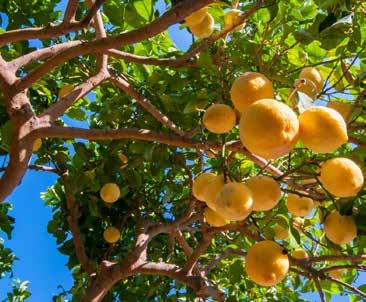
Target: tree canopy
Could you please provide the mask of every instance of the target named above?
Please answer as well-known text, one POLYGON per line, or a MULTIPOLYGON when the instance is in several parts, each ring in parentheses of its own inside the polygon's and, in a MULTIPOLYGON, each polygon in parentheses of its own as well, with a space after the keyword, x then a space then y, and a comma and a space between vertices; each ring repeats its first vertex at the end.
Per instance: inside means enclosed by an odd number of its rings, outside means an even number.
MULTIPOLYGON (((351 302, 366 300, 366 289, 359 277, 366 260, 366 190, 362 187, 353 194, 341 196, 328 187, 320 171, 327 160, 335 158, 350 158, 364 173, 366 160, 366 3, 361 0, 222 0, 129 0, 61 1, 66 10, 61 12, 59 0, 0 0, 0 16, 3 26, 0 33, 0 154, 2 163, 0 185, 0 230, 10 238, 15 221, 8 213, 11 207, 9 196, 17 187, 28 169, 58 175, 56 183, 41 195, 54 214, 48 225, 48 231, 56 240, 59 252, 69 257, 67 267, 72 272, 73 286, 52 299, 58 301, 198 301, 307 301, 303 294, 317 291, 320 301, 329 301, 333 295, 347 293, 351 302), (286 154, 270 158, 256 154, 242 139, 242 124, 223 134, 212 133, 201 119, 212 104, 225 104, 234 108, 230 91, 234 81, 247 72, 258 72, 273 84, 274 98, 301 116, 315 106, 335 108, 343 117, 346 139, 330 151, 318 151, 306 143, 300 118, 300 139, 286 154), (278 204, 271 209, 250 212, 245 219, 213 227, 205 213, 207 206, 191 191, 196 178, 208 172, 223 176, 226 182, 244 182, 257 175, 267 176, 279 183, 282 193, 278 204), (248 250, 262 240, 276 241, 291 266, 282 281, 272 287, 260 286, 249 277, 244 265, 248 250), (334 237, 324 235, 324 221, 336 212, 355 223, 355 237, 336 245, 334 237), (183 20, 204 7, 215 25, 207 35, 183 20), (188 30, 192 35, 192 43, 185 52, 178 48, 167 29, 177 24, 182 34, 188 30), (312 200, 311 213, 302 219, 290 213, 289 199, 295 196, 295 205, 303 197, 312 200), (321 88, 299 74, 305 67, 314 67, 321 75, 321 88), (100 190, 107 184, 116 184, 119 192, 115 202, 107 202, 100 190), (105 231, 110 227, 118 229, 117 239, 107 243, 105 231), (230 24, 224 23, 225 15, 235 9, 240 10, 230 24), (294 250, 306 250, 307 257, 296 257, 294 250)), ((11 273, 15 256, 0 239, 0 277, 11 273)), ((8 294, 8 301, 23 301, 30 295, 24 283, 16 282, 8 294)), ((334 127, 328 127, 329 137, 315 143, 331 145, 334 127)), ((235 124, 246 114, 235 110, 235 124)), ((263 120, 270 134, 276 126, 263 120)), ((340 182, 335 187, 344 189, 347 184, 340 182)), ((310 118, 309 127, 318 123, 310 118)))

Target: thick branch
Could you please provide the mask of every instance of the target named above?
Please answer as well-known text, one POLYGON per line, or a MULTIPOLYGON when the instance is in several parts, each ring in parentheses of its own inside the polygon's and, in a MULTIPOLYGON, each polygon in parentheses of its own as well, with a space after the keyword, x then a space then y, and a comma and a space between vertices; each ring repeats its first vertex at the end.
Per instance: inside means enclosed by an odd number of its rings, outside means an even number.
POLYGON ((78 100, 84 96, 107 79, 108 79, 109 75, 107 71, 103 70, 95 75, 91 77, 83 83, 79 85, 72 91, 64 97, 59 100, 49 108, 44 111, 39 117, 45 121, 54 121, 60 116, 78 100))
POLYGON ((182 20, 193 12, 205 6, 214 1, 214 0, 186 0, 179 3, 172 9, 151 23, 138 29, 134 30, 111 37, 97 39, 92 41, 86 42, 81 45, 74 46, 57 55, 31 72, 18 83, 17 88, 20 91, 31 86, 35 82, 40 79, 46 74, 54 68, 75 57, 93 52, 102 52, 112 48, 120 47, 126 45, 133 44, 146 39, 153 37, 167 29, 170 26, 182 20))

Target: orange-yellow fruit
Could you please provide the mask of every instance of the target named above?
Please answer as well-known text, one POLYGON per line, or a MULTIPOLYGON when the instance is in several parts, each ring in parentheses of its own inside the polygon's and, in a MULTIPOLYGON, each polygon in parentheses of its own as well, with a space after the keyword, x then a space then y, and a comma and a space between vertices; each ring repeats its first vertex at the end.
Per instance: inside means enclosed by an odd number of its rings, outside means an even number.
POLYGON ((42 139, 40 138, 38 138, 34 141, 33 146, 33 152, 36 152, 41 148, 42 144, 42 139))
POLYGON ((300 128, 300 140, 303 142, 304 146, 317 153, 325 153, 332 152, 348 141, 347 128, 345 121, 339 113, 333 109, 325 107, 315 107, 315 106, 306 110, 299 116, 300 128))
POLYGON ((315 100, 317 97, 317 93, 318 93, 316 85, 310 80, 308 79, 299 79, 295 81, 295 86, 298 87, 298 91, 305 93, 308 96, 312 99, 315 100), (301 82, 302 81, 304 82, 301 82))
POLYGON ((202 23, 207 14, 208 10, 208 7, 204 7, 199 10, 196 11, 187 17, 185 19, 186 24, 189 26, 194 26, 199 24, 202 23))
POLYGON ((343 270, 341 269, 334 269, 336 270, 332 270, 327 273, 333 278, 336 279, 341 279, 343 274, 343 270))
POLYGON ((295 229, 300 230, 304 227, 305 221, 305 219, 300 217, 294 217, 293 220, 293 225, 295 229))
POLYGON ((222 104, 214 104, 209 107, 206 111, 203 117, 203 124, 211 133, 221 134, 230 132, 236 123, 236 115, 234 110, 230 107, 226 105, 222 104))
POLYGON ((119 158, 122 163, 124 164, 128 163, 128 159, 124 154, 120 152, 118 155, 119 158))
POLYGON ((332 101, 327 104, 327 107, 331 108, 335 110, 343 117, 345 121, 348 121, 352 109, 352 105, 351 104, 337 101, 332 101))
POLYGON ((207 206, 216 211, 216 198, 218 194, 221 190, 225 184, 223 175, 214 175, 214 176, 211 180, 207 182, 207 184, 203 187, 202 196, 203 201, 207 204, 207 206))
POLYGON ((275 235, 275 239, 280 240, 285 240, 287 239, 289 235, 289 231, 288 228, 285 228, 278 224, 276 224, 273 228, 274 233, 275 235))
POLYGON ((249 249, 246 257, 245 266, 246 271, 249 277, 256 283, 263 286, 274 286, 283 280, 287 273, 289 269, 289 261, 288 257, 281 246, 276 243, 272 241, 266 240, 267 241, 262 241, 255 244, 249 249))
POLYGON ((308 79, 314 83, 316 87, 318 93, 322 90, 323 86, 323 79, 318 69, 313 67, 305 67, 307 68, 303 68, 301 72, 299 77, 302 78, 308 79))
POLYGON ((262 74, 255 72, 246 72, 235 80, 231 88, 230 95, 231 93, 231 99, 235 108, 240 112, 242 112, 249 106, 255 102, 262 99, 274 99, 274 94, 273 87, 271 81, 262 74))
POLYGON ((259 175, 260 176, 255 176, 248 179, 245 183, 252 192, 253 204, 253 211, 266 211, 270 210, 275 207, 278 203, 281 197, 281 192, 279 184, 272 178, 267 176, 263 176, 259 175))
POLYGON ((58 96, 60 100, 62 98, 69 94, 73 89, 74 91, 74 86, 71 84, 68 84, 64 85, 59 91, 59 93, 58 96))
POLYGON ((207 12, 202 22, 196 25, 192 26, 189 27, 189 28, 193 35, 202 39, 207 38, 213 33, 214 29, 214 18, 208 13, 207 12))
POLYGON ((232 182, 224 185, 221 190, 217 196, 216 201, 216 210, 220 215, 229 220, 234 221, 240 221, 245 219, 251 212, 253 207, 253 203, 252 194, 249 188, 245 184, 236 182, 232 182))
POLYGON ((335 211, 328 215, 325 220, 324 225, 324 229, 326 237, 332 242, 336 244, 340 245, 348 243, 352 241, 356 238, 357 234, 357 228, 354 220, 352 216, 342 216, 339 212, 335 211))
POLYGON ((218 213, 211 209, 212 208, 207 207, 204 211, 204 217, 206 222, 211 226, 216 227, 220 227, 225 225, 229 223, 229 221, 224 218, 218 213))
POLYGON ((287 197, 287 208, 289 212, 293 215, 301 217, 303 217, 307 215, 311 212, 314 207, 314 201, 310 198, 300 196, 296 194, 291 194, 290 192, 287 197))
POLYGON ((117 201, 119 199, 120 195, 120 190, 117 184, 113 183, 107 183, 101 188, 100 192, 100 196, 104 202, 109 203, 113 203, 117 201))
POLYGON ((359 166, 351 160, 347 158, 334 158, 328 160, 321 165, 320 174, 319 178, 325 189, 335 196, 340 197, 349 197, 356 196, 358 192, 362 189, 364 181, 363 173, 359 166))
POLYGON ((304 250, 300 248, 299 249, 295 249, 291 254, 293 258, 298 259, 307 259, 309 258, 308 253, 304 250))
POLYGON ((198 176, 198 177, 194 179, 192 189, 192 193, 194 197, 201 201, 205 201, 206 197, 205 193, 206 187, 207 185, 217 177, 215 174, 211 173, 203 173, 198 176))
POLYGON ((119 240, 120 236, 120 232, 117 228, 113 227, 109 227, 104 231, 103 236, 106 242, 111 243, 111 244, 117 242, 119 240))
POLYGON ((240 137, 243 144, 248 150, 267 159, 274 159, 287 154, 293 149, 298 139, 299 123, 296 115, 291 108, 285 104, 272 99, 264 99, 254 103, 244 110, 240 122, 240 137))
MULTIPOLYGON (((224 29, 226 30, 232 28, 232 26, 239 21, 239 19, 242 13, 240 10, 236 9, 233 9, 224 14, 224 29)), ((240 25, 235 28, 235 31, 240 31, 244 26, 244 24, 240 25)))

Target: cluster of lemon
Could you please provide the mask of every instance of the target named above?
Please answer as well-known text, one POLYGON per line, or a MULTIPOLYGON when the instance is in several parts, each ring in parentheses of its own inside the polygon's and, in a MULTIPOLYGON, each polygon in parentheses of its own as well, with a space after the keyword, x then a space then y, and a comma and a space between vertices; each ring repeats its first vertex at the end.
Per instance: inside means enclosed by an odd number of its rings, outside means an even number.
MULTIPOLYGON (((332 152, 348 141, 346 118, 350 113, 350 105, 341 103, 330 103, 329 107, 313 106, 307 109, 297 117, 296 113, 287 105, 274 99, 272 83, 262 74, 254 72, 246 72, 235 80, 230 91, 233 105, 241 115, 239 127, 241 141, 248 150, 267 159, 276 159, 289 153, 300 139, 304 146, 316 153, 325 153, 332 152)), ((280 186, 273 178, 266 176, 255 176, 243 182, 224 182, 224 176, 211 173, 203 173, 196 178, 193 184, 192 193, 197 199, 205 202, 208 206, 204 211, 204 216, 207 223, 215 227, 220 227, 232 221, 240 221, 246 219, 252 211, 268 211, 277 205, 281 196, 280 186)), ((249 250, 246 259, 246 269, 249 276, 260 285, 271 286, 281 281, 287 272, 289 265, 288 257, 277 243, 270 241, 265 241, 256 244, 249 250)), ((337 197, 349 197, 356 196, 363 186, 364 182, 363 174, 359 166, 350 159, 341 157, 329 159, 321 164, 319 180, 327 191, 337 197)), ((338 245, 348 243, 356 237, 357 231, 354 219, 350 216, 343 216, 335 210, 327 216, 324 222, 324 232, 329 240, 338 245)), ((207 109, 203 117, 203 124, 210 132, 218 134, 229 133, 236 124, 236 113, 230 106, 222 104, 214 104, 207 109)), ((295 89, 305 93, 315 100, 323 86, 323 81, 320 72, 315 68, 304 68, 295 84, 295 89)), ((289 212, 297 217, 295 227, 301 228, 304 216, 308 215, 314 208, 314 201, 310 198, 288 193, 286 204, 289 212)), ((287 238, 289 231, 277 224, 274 229, 276 239, 283 240, 287 238)), ((306 251, 299 249, 292 252, 294 258, 303 259, 308 257, 306 251)))
MULTIPOLYGON (((185 23, 189 28, 192 34, 200 38, 207 38, 213 34, 215 22, 213 17, 208 11, 208 7, 204 7, 185 18, 185 23)), ((224 15, 224 30, 231 29, 235 23, 237 23, 238 19, 241 14, 241 10, 233 9, 229 11, 224 15)), ((235 28, 235 31, 238 31, 243 28, 244 25, 240 25, 235 28)))
MULTIPOLYGON (((107 203, 112 204, 119 200, 121 193, 119 187, 116 183, 107 183, 102 186, 102 187, 100 191, 100 196, 103 201, 107 203)), ((107 228, 106 228, 103 234, 105 241, 112 244, 117 242, 120 238, 120 230, 117 228, 112 226, 107 228)), ((121 168, 123 168, 127 165, 128 161, 127 157, 124 154, 120 153, 119 158, 122 164, 121 168)))

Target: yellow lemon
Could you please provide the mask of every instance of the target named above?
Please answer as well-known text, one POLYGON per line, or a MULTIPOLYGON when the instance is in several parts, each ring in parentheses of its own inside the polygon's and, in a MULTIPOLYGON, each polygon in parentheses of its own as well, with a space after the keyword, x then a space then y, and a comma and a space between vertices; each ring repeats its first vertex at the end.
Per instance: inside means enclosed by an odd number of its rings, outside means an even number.
POLYGON ((207 206, 216 211, 216 199, 218 194, 221 190, 225 184, 224 179, 224 175, 215 175, 215 177, 210 181, 207 184, 204 188, 203 193, 204 201, 206 202, 207 206))
POLYGON ((204 209, 204 217, 206 222, 211 226, 216 227, 220 227, 225 225, 229 223, 229 221, 224 218, 212 209, 208 207, 204 209))
POLYGON ((266 211, 270 210, 275 207, 278 203, 281 197, 281 192, 279 184, 272 178, 267 176, 263 176, 259 175, 260 176, 255 176, 248 179, 245 183, 252 192, 253 204, 253 211, 266 211))
POLYGON ((253 203, 252 194, 249 188, 245 184, 236 182, 232 182, 224 185, 221 190, 217 196, 216 203, 216 209, 218 213, 225 218, 229 220, 236 221, 240 221, 245 219, 251 212, 253 207, 253 203))
POLYGON ((324 229, 326 237, 332 242, 339 245, 345 244, 350 242, 356 238, 357 234, 357 228, 354 220, 352 216, 342 216, 337 210, 328 215, 325 220, 324 225, 324 229))
POLYGON ((250 151, 267 159, 274 159, 287 154, 293 149, 298 139, 299 125, 298 119, 292 109, 285 104, 271 99, 264 99, 254 103, 244 110, 240 122, 240 138, 244 146, 250 151))
POLYGON ((120 232, 117 228, 113 227, 109 227, 104 231, 103 236, 106 242, 111 243, 111 244, 117 242, 119 240, 120 236, 120 232))
POLYGON ((189 28, 193 35, 194 35, 202 39, 207 38, 213 33, 214 29, 214 18, 208 13, 207 12, 202 22, 196 25, 192 26, 189 27, 189 28))
POLYGON ((335 151, 340 146, 348 141, 347 128, 346 124, 342 116, 338 112, 333 109, 325 107, 315 107, 315 106, 306 110, 299 116, 300 128, 300 140, 303 142, 304 146, 317 153, 326 153, 335 151))
POLYGON ((287 254, 284 252, 282 247, 276 243, 272 241, 266 240, 267 241, 262 241, 255 244, 249 249, 246 257, 245 266, 246 271, 249 277, 256 283, 263 286, 274 286, 280 282, 284 279, 289 269, 289 260, 287 254))
POLYGON ((319 178, 325 189, 335 196, 340 197, 349 197, 356 196, 358 192, 362 189, 364 181, 363 173, 359 166, 350 159, 346 158, 334 158, 328 160, 321 165, 320 174, 319 178))
POLYGON ((113 183, 107 183, 101 188, 100 192, 100 196, 104 202, 109 203, 113 203, 117 201, 119 199, 120 195, 120 190, 117 184, 113 183))
POLYGON ((280 240, 286 240, 288 238, 289 234, 289 230, 286 228, 285 228, 278 224, 276 224, 273 228, 273 230, 275 234, 275 239, 280 240))
POLYGON ((323 87, 323 79, 321 74, 317 68, 311 67, 305 67, 307 68, 303 68, 301 72, 299 77, 302 78, 308 79, 314 83, 316 87, 317 91, 317 93, 321 92, 321 91, 323 87))
POLYGON ((212 173, 203 173, 198 176, 198 177, 194 179, 192 189, 192 193, 195 198, 201 201, 205 201, 206 197, 204 193, 207 185, 216 178, 216 175, 212 173))
POLYGON ((230 132, 236 123, 236 115, 234 110, 230 107, 226 105, 222 104, 214 104, 207 109, 203 117, 203 124, 211 133, 221 134, 230 132))
POLYGON ((255 72, 247 72, 242 75, 236 79, 232 85, 230 92, 232 101, 234 106, 239 112, 243 112, 245 108, 246 108, 255 102, 262 99, 274 99, 274 93, 271 81, 266 77, 262 74, 255 72))
POLYGON ((33 146, 33 152, 36 152, 41 148, 42 144, 42 139, 40 138, 38 138, 34 141, 33 146))
POLYGON ((206 16, 208 11, 208 7, 205 7, 198 10, 187 17, 185 19, 186 24, 189 26, 194 26, 199 24, 202 23, 202 22, 206 16))
POLYGON ((307 252, 303 249, 299 248, 300 249, 295 249, 291 254, 293 258, 298 259, 308 259, 309 257, 307 252))
POLYGON ((314 201, 310 198, 299 196, 300 195, 290 193, 287 197, 287 208, 289 212, 293 215, 301 217, 303 217, 311 213, 311 212, 314 207, 314 201))
POLYGON ((343 117, 345 121, 348 121, 352 109, 352 105, 351 104, 337 101, 332 101, 327 104, 327 107, 331 108, 335 110, 343 117))
MULTIPOLYGON (((224 29, 226 30, 231 28, 235 25, 234 24, 238 22, 242 12, 240 10, 236 9, 233 9, 225 13, 224 18, 224 29)), ((244 24, 243 24, 241 25, 240 25, 235 28, 235 31, 240 31, 244 26, 244 24)))

